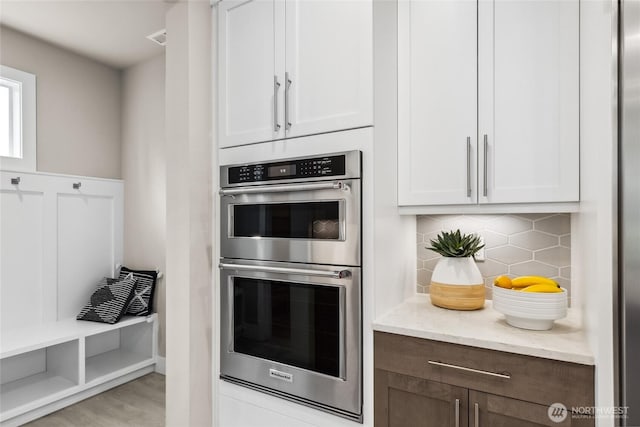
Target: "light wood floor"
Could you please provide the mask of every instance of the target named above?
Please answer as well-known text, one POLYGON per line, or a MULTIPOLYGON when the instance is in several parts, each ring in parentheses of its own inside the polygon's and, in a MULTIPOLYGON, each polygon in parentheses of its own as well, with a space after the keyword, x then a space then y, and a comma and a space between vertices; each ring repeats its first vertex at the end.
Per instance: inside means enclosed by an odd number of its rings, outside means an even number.
POLYGON ((25 425, 29 427, 119 427, 123 426, 132 427, 165 427, 165 376, 156 373, 152 373, 92 397, 39 419, 25 425))

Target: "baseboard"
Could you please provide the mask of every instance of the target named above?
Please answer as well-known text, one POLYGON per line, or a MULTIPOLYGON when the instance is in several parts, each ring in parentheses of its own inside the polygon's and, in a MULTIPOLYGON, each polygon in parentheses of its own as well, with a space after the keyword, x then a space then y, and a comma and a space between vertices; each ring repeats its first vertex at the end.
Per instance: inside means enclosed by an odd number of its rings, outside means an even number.
POLYGON ((165 357, 157 356, 157 358, 155 366, 155 372, 164 375, 166 375, 166 359, 165 357))

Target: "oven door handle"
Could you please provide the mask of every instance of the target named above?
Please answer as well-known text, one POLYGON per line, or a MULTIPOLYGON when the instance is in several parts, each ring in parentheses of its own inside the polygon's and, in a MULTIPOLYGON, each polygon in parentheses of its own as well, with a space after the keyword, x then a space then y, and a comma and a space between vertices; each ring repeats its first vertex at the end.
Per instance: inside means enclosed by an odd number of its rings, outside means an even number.
POLYGON ((219 269, 228 269, 249 271, 266 272, 272 273, 293 274, 309 276, 318 276, 338 279, 342 279, 350 277, 351 273, 349 270, 325 271, 319 270, 303 269, 279 267, 246 265, 242 264, 237 264, 219 263, 219 269))
POLYGON ((304 191, 315 190, 332 189, 336 190, 343 189, 348 189, 348 186, 339 181, 334 182, 327 182, 304 184, 274 185, 247 187, 231 188, 219 190, 219 194, 223 196, 229 196, 245 194, 268 193, 285 192, 304 191))

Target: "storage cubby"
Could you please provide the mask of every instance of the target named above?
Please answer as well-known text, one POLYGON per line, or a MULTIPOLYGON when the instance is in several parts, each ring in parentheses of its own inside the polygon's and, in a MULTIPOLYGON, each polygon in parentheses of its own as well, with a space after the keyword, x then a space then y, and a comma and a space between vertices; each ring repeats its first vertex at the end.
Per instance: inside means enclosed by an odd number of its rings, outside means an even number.
POLYGON ((42 399, 54 398, 65 391, 70 390, 79 384, 79 341, 75 339, 70 341, 34 350, 6 358, 0 359, 0 413, 5 414, 23 405, 29 404, 42 399))
POLYGON ((89 383, 112 374, 120 375, 129 370, 139 369, 141 364, 146 364, 153 359, 153 323, 147 322, 142 322, 86 337, 85 346, 85 381, 89 383))
POLYGON ((0 227, 2 242, 0 301, 0 427, 15 427, 151 372, 155 370, 156 350, 157 316, 153 314, 145 317, 126 316, 115 324, 77 320, 76 316, 87 301, 101 277, 115 276, 118 264, 122 264, 123 218, 123 181, 117 180, 20 172, 0 171, 0 204, 2 208, 0 227))

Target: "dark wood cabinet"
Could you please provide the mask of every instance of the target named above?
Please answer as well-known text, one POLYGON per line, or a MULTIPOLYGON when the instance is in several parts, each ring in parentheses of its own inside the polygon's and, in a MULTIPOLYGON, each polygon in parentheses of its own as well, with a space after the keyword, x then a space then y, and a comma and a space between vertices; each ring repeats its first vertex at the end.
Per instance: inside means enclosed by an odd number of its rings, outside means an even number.
POLYGON ((548 411, 548 406, 497 395, 469 390, 469 401, 472 402, 469 414, 470 426, 510 427, 571 426, 590 425, 588 424, 580 424, 577 420, 572 424, 572 419, 569 415, 563 420, 560 418, 556 420, 552 420, 549 416, 548 411))
POLYGON ((374 377, 376 394, 375 411, 375 423, 377 427, 408 427, 412 426, 435 427, 467 427, 468 395, 467 389, 443 383, 376 369, 374 377))
POLYGON ((563 420, 549 418, 549 405, 560 402, 568 408, 594 405, 594 367, 572 363, 521 355, 384 333, 375 332, 375 403, 375 427, 481 427, 594 426, 594 419, 568 416, 563 420))

